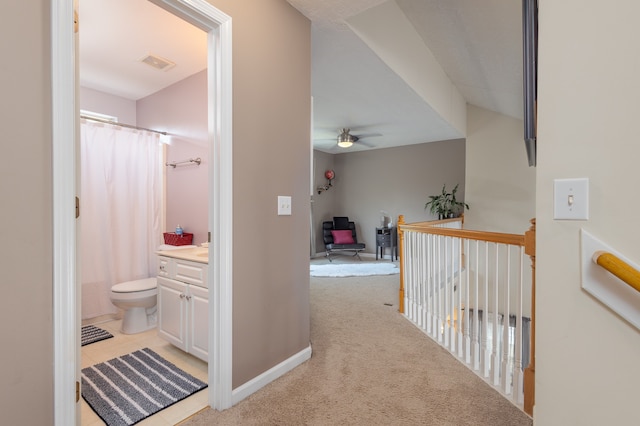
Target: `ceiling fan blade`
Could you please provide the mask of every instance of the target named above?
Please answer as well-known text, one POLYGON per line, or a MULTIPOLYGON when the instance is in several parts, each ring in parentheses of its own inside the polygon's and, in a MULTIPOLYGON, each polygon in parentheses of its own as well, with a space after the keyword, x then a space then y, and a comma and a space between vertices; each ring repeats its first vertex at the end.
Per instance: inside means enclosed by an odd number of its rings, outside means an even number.
POLYGON ((374 148, 377 146, 371 143, 360 140, 357 143, 361 145, 365 146, 369 148, 374 148))
POLYGON ((361 139, 365 138, 374 137, 378 137, 383 136, 382 134, 378 133, 370 133, 366 134, 360 134, 354 135, 361 139))

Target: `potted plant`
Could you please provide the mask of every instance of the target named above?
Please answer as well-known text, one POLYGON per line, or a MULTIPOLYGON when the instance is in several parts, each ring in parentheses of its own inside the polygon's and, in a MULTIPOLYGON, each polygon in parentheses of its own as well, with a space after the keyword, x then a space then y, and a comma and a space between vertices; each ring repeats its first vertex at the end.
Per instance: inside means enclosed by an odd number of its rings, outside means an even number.
POLYGON ((465 207, 469 210, 469 205, 456 199, 456 193, 458 188, 457 184, 451 192, 446 192, 446 183, 442 189, 441 194, 429 196, 430 200, 426 203, 424 208, 429 210, 431 214, 438 217, 438 219, 443 219, 455 217, 463 212, 465 207))

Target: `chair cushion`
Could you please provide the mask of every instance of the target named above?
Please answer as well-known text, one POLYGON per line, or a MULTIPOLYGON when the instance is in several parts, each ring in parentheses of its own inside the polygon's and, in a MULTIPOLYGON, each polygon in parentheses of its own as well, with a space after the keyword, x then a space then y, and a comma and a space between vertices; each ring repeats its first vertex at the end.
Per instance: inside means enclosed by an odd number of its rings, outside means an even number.
POLYGON ((354 241, 351 230, 332 230, 331 233, 333 237, 333 243, 336 244, 352 244, 355 242, 354 241))

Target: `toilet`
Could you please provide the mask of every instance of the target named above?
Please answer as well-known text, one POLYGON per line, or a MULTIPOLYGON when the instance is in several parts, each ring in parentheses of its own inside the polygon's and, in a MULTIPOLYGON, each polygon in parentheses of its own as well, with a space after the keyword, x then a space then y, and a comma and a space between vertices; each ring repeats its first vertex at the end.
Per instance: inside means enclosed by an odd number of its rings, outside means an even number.
MULTIPOLYGON (((113 304, 124 311, 124 315, 121 330, 125 334, 133 334, 140 333, 155 328, 157 323, 157 281, 156 277, 142 279, 124 282, 116 284, 111 287, 110 299, 113 304)), ((197 247, 192 245, 186 246, 180 246, 162 245, 157 249, 162 251, 167 250, 183 249, 197 247)))
POLYGON ((111 287, 111 302, 120 309, 124 310, 124 314, 121 331, 125 334, 133 334, 143 332, 155 327, 157 320, 156 312, 157 296, 157 281, 155 277, 120 283, 111 287))

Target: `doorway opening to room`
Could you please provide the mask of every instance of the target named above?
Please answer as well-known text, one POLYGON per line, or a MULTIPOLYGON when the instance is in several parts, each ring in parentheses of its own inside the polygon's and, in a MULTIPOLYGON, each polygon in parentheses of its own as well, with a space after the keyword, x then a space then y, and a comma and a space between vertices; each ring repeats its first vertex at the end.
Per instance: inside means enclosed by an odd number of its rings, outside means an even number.
MULTIPOLYGON (((81 424, 91 424, 111 416, 133 421, 153 416, 185 418, 208 405, 208 315, 209 293, 206 279, 186 282, 175 275, 177 266, 190 268, 204 278, 208 268, 208 192, 207 47, 207 33, 146 0, 80 0, 78 6, 80 22, 78 37, 80 132, 80 199, 82 203, 79 232, 81 297, 81 424), (109 390, 116 389, 135 401, 144 394, 137 389, 139 377, 124 359, 146 355, 144 351, 153 351, 153 356, 172 364, 178 374, 188 375, 198 386, 177 388, 174 398, 163 399, 161 393, 147 395, 157 402, 152 409, 141 410, 110 399, 109 390), (175 260, 174 254, 183 255, 197 249, 199 255, 192 260, 175 260), (119 374, 126 376, 135 387, 120 387, 116 379, 119 374), (111 414, 103 412, 111 403, 121 409, 111 414), (123 370, 104 367, 113 365, 127 365, 123 370), (172 232, 177 226, 185 231, 179 236, 172 232)), ((157 381, 167 377, 164 371, 157 381)))
MULTIPOLYGON (((205 160, 211 165, 206 178, 208 206, 206 233, 212 235, 213 254, 208 261, 206 285, 212 289, 211 300, 203 318, 209 329, 207 333, 209 354, 208 374, 205 381, 211 383, 207 404, 219 409, 231 407, 231 240, 231 227, 221 228, 220 223, 231 223, 231 197, 232 191, 231 160, 231 45, 230 18, 206 3, 181 0, 151 0, 154 4, 205 32, 207 55, 205 117, 207 151, 205 160)), ((52 39, 53 59, 52 74, 54 123, 53 127, 54 163, 54 208, 58 214, 54 216, 54 264, 57 271, 54 281, 55 365, 55 382, 56 424, 74 424, 80 419, 78 392, 71 396, 67 390, 73 387, 79 390, 80 376, 80 312, 81 260, 80 227, 67 202, 69 194, 80 195, 79 177, 80 173, 80 123, 78 119, 78 60, 76 54, 77 35, 71 33, 74 1, 52 4, 52 39), (68 308, 75 303, 75 309, 68 308)), ((82 14, 78 18, 82 26, 82 14)))

